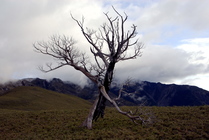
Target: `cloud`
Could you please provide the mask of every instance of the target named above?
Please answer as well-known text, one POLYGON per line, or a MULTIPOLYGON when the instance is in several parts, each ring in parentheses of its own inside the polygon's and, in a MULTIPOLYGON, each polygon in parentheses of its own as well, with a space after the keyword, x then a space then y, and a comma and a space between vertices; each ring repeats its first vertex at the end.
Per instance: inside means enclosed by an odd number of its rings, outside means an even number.
POLYGON ((177 47, 189 53, 190 54, 190 58, 189 62, 193 64, 201 65, 202 67, 201 71, 199 71, 195 74, 189 76, 182 80, 179 80, 175 81, 176 83, 183 84, 196 85, 202 88, 209 90, 207 83, 209 82, 209 44, 209 38, 193 38, 195 39, 190 39, 182 40, 182 42, 183 44, 177 47))
POLYGON ((132 11, 128 13, 130 16, 138 26, 139 32, 142 32, 144 36, 143 39, 146 43, 157 43, 167 41, 169 43, 168 41, 172 41, 171 45, 178 42, 176 41, 188 38, 193 38, 197 36, 205 37, 209 35, 209 33, 206 33, 206 30, 209 30, 209 20, 207 17, 209 11, 206 5, 208 5, 209 1, 205 0, 200 2, 195 0, 185 0, 181 2, 174 0, 161 0, 159 1, 154 1, 150 2, 150 1, 145 2, 145 6, 138 5, 136 4, 132 4, 128 6, 127 11, 132 11))
MULTIPOLYGON (((200 86, 202 84, 197 84, 199 80, 204 85, 207 83, 206 78, 202 79, 201 77, 207 77, 209 70, 209 53, 208 55, 209 49, 209 38, 196 38, 192 39, 182 40, 182 44, 174 48, 167 46, 149 46, 144 49, 142 57, 141 57, 136 60, 128 62, 123 62, 120 66, 120 63, 116 71, 117 78, 123 80, 127 77, 130 77, 134 79, 140 80, 144 80, 156 82, 172 83, 189 84, 196 85, 200 86)), ((202 86, 202 88, 209 89, 206 86, 202 86)))
POLYGON ((200 63, 204 64, 208 64, 209 66, 209 38, 196 38, 192 39, 188 39, 182 40, 182 44, 177 47, 178 48, 183 50, 189 53, 190 53, 191 57, 190 58, 191 63, 202 64, 200 63))
POLYGON ((123 79, 131 77, 143 80, 169 83, 174 82, 185 84, 203 85, 209 69, 208 62, 208 54, 209 18, 207 18, 209 1, 205 0, 200 1, 192 0, 177 1, 175 0, 161 0, 157 1, 137 0, 124 1, 118 0, 92 0, 74 1, 64 0, 60 1, 52 0, 44 0, 40 1, 34 0, 23 0, 19 1, 11 0, 1 0, 0 11, 0 51, 0 72, 0 83, 12 79, 31 77, 50 78, 56 77, 78 83, 86 83, 86 78, 81 73, 69 67, 65 67, 59 70, 46 74, 39 71, 37 67, 46 63, 54 61, 53 59, 34 52, 32 44, 37 41, 48 40, 51 35, 56 34, 64 34, 71 36, 77 40, 77 46, 88 53, 89 49, 89 45, 83 36, 79 28, 70 16, 70 11, 76 19, 82 19, 83 15, 85 18, 85 26, 96 29, 97 30, 104 21, 105 23, 105 17, 103 13, 109 11, 110 16, 115 16, 111 7, 112 5, 121 13, 125 12, 129 16, 126 26, 130 29, 131 24, 136 24, 138 28, 139 36, 141 40, 145 45, 142 56, 138 59, 120 63, 117 65, 115 77, 123 79))
MULTIPOLYGON (((47 78, 56 77, 60 77, 67 80, 66 75, 70 73, 75 73, 67 79, 79 80, 79 82, 84 78, 74 71, 76 70, 71 69, 67 71, 63 69, 52 74, 44 74, 40 72, 37 68, 39 65, 43 65, 47 62, 51 62, 55 61, 51 58, 35 53, 33 48, 33 44, 37 41, 48 40, 51 35, 56 34, 65 34, 70 36, 74 36, 78 42, 85 42, 84 38, 81 39, 82 34, 81 33, 75 22, 71 19, 70 14, 71 10, 76 16, 82 17, 82 12, 78 10, 82 7, 85 16, 91 17, 86 24, 91 24, 92 17, 98 18, 94 12, 99 9, 99 11, 95 13, 101 13, 101 7, 98 2, 89 2, 93 4, 88 3, 89 1, 76 2, 68 1, 48 1, 25 0, 21 1, 2 1, 5 3, 0 6, 1 11, 0 20, 0 28, 1 32, 0 37, 0 66, 1 76, 0 74, 1 83, 11 79, 16 79, 28 77, 39 77, 39 76, 47 78)), ((77 45, 86 45, 86 43, 81 43, 77 45)), ((84 50, 89 47, 85 47, 84 50)))

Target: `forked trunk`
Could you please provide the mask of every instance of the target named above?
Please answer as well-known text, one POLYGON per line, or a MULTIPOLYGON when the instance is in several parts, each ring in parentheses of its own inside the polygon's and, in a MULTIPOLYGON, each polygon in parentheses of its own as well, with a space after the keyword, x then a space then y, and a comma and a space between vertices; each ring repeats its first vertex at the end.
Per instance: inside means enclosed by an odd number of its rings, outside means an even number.
POLYGON ((106 92, 108 95, 109 90, 112 80, 113 76, 113 72, 115 65, 116 62, 114 61, 109 64, 104 80, 104 83, 103 84, 98 86, 99 95, 95 101, 88 115, 88 116, 85 121, 84 121, 82 126, 87 127, 89 129, 93 128, 92 127, 93 120, 97 120, 100 116, 102 118, 104 117, 104 113, 106 105, 106 103, 107 99, 103 96, 103 94, 100 89, 100 86, 104 86, 106 92))
POLYGON ((84 127, 88 127, 86 128, 90 129, 92 128, 92 124, 94 120, 96 121, 99 117, 103 118, 105 109, 106 98, 104 98, 104 96, 102 94, 101 92, 95 101, 92 107, 89 112, 88 116, 85 121, 84 121, 82 125, 84 127))

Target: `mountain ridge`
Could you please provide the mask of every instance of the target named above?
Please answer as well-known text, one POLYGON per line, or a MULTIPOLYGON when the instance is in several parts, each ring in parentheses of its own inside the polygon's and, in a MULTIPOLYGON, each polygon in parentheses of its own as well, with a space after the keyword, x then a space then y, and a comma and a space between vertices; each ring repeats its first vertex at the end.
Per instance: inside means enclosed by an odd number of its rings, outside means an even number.
MULTIPOLYGON (((128 87, 126 87, 126 93, 122 94, 121 98, 118 102, 119 105, 138 105, 143 104, 153 106, 192 106, 205 105, 209 105, 209 92, 196 86, 184 85, 168 84, 156 83, 145 81, 139 82, 134 82, 128 87), (131 92, 133 94, 127 94, 131 92)), ((70 82, 66 82, 56 78, 51 79, 53 80, 49 80, 37 78, 29 79, 23 79, 12 83, 12 82, 6 85, 0 85, 0 95, 5 93, 15 87, 22 86, 37 86, 49 90, 55 91, 61 93, 74 95, 92 102, 97 96, 97 87, 92 84, 87 86, 81 87, 80 86, 70 82)), ((121 88, 117 85, 114 85, 110 90, 109 95, 114 98, 118 96, 118 93, 121 88)))

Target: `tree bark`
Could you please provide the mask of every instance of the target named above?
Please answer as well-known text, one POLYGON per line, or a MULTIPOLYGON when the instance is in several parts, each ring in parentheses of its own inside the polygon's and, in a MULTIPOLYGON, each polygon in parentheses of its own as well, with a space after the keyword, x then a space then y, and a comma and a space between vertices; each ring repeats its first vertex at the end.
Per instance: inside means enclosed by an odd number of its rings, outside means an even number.
MULTIPOLYGON (((100 87, 98 87, 99 93, 99 99, 94 115, 93 120, 97 120, 100 116, 102 118, 104 117, 104 113, 106 105, 106 100, 108 99, 104 98, 104 97, 100 90, 100 87)), ((101 85, 103 85, 105 89, 107 94, 109 93, 110 86, 113 78, 113 73, 116 61, 115 63, 114 59, 113 58, 113 61, 109 63, 109 66, 108 66, 106 74, 104 78, 104 83, 101 85)))
MULTIPOLYGON (((99 95, 93 105, 91 109, 90 110, 89 114, 85 121, 84 121, 82 126, 87 127, 89 129, 93 128, 92 127, 93 120, 97 121, 96 120, 100 117, 103 118, 104 116, 104 112, 106 107, 106 103, 107 99, 103 96, 103 94, 100 89, 101 84, 98 84, 98 87, 99 95)), ((114 61, 109 64, 104 80, 104 81, 102 85, 103 85, 107 94, 109 93, 110 86, 112 81, 113 75, 113 73, 116 61, 115 63, 114 61)))
POLYGON ((92 107, 89 112, 88 116, 85 120, 82 125, 83 127, 87 127, 88 129, 92 129, 92 125, 93 119, 97 106, 99 100, 99 96, 95 101, 92 107))
POLYGON ((100 94, 99 92, 99 95, 92 106, 92 108, 91 108, 87 117, 83 123, 82 125, 83 127, 87 127, 88 129, 92 129, 94 119, 96 121, 99 117, 103 118, 104 117, 104 113, 106 105, 106 102, 107 100, 103 95, 99 89, 100 94))

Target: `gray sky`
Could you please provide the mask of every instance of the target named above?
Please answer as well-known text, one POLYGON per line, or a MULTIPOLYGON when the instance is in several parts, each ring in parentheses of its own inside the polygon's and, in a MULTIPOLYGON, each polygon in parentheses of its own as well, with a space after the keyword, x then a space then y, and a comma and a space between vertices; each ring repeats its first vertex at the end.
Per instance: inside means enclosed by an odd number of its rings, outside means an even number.
POLYGON ((74 82, 84 84, 86 80, 82 74, 69 67, 65 67, 53 72, 47 73, 43 73, 36 68, 40 65, 44 65, 47 62, 53 62, 54 60, 50 58, 34 52, 33 43, 37 41, 48 40, 51 35, 58 34, 71 36, 77 40, 77 46, 82 50, 89 51, 89 45, 82 35, 79 28, 70 16, 70 11, 78 20, 85 16, 85 26, 97 29, 105 20, 104 12, 108 12, 114 16, 111 4, 121 13, 125 12, 129 17, 127 24, 127 28, 133 24, 137 25, 138 36, 145 45, 142 57, 134 60, 118 63, 114 76, 118 79, 123 80, 129 77, 138 80, 145 80, 153 82, 184 84, 195 85, 208 90, 209 76, 209 16, 208 0, 118 0, 37 0, 0 0, 0 82, 5 82, 9 80, 34 77, 47 78, 51 78, 55 77, 74 82))

